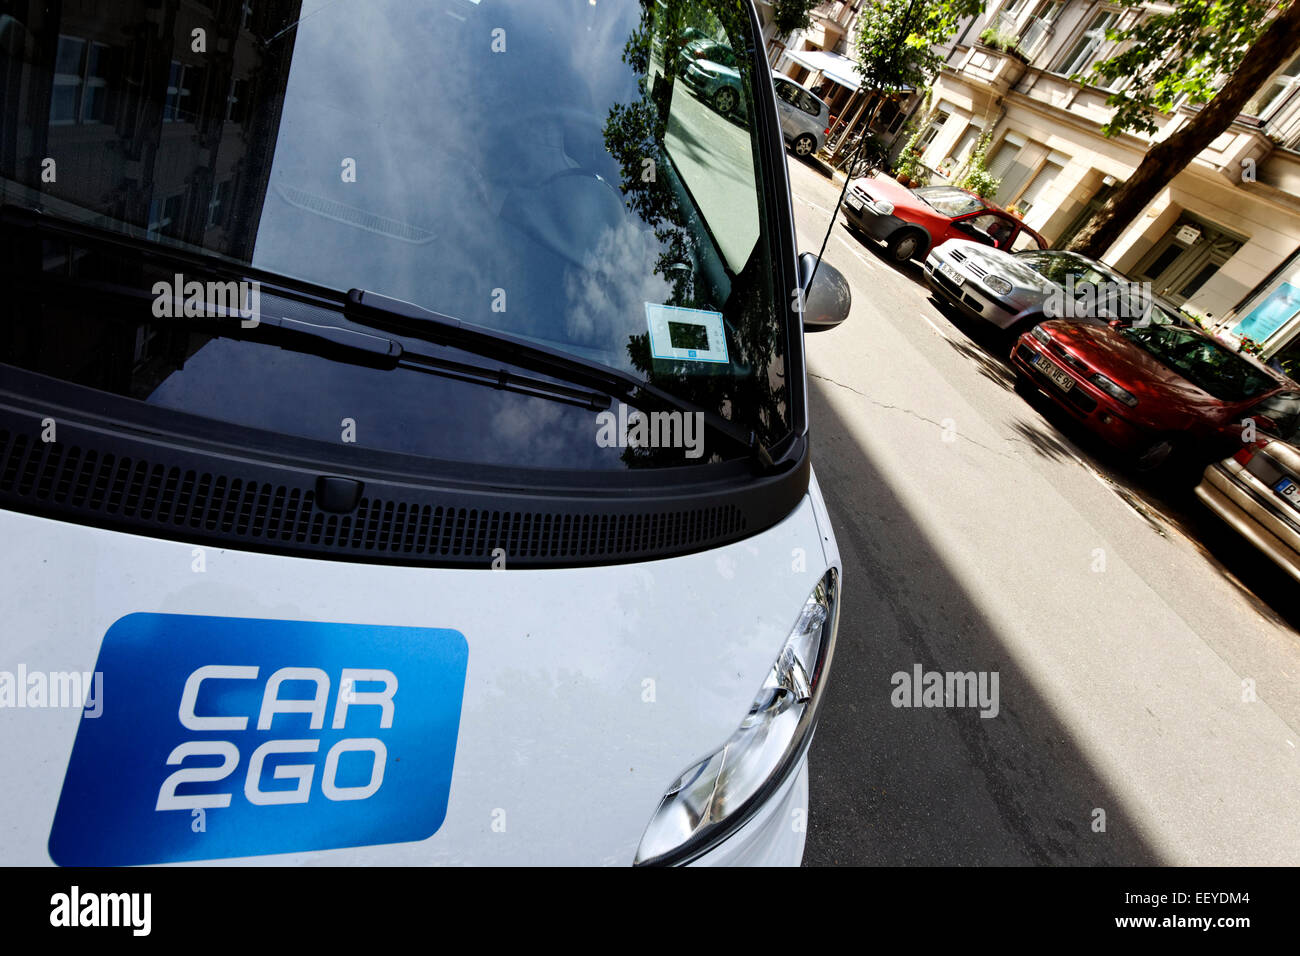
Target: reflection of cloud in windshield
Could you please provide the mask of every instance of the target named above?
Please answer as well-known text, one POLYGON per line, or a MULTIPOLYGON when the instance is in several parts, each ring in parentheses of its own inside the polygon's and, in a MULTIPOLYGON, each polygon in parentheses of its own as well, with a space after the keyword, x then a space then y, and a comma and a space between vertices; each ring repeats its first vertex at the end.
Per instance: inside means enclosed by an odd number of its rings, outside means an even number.
MULTIPOLYGON (((361 286, 516 334, 558 341, 566 330, 615 349, 605 361, 621 359, 626 332, 622 319, 597 312, 602 287, 616 310, 644 295, 642 276, 652 270, 659 250, 645 237, 619 236, 609 248, 622 262, 623 275, 594 253, 583 256, 600 274, 575 280, 580 289, 571 292, 562 256, 517 224, 538 195, 556 192, 550 177, 579 166, 612 178, 617 170, 601 142, 610 103, 636 95, 636 75, 616 57, 592 57, 592 49, 620 49, 639 20, 637 5, 599 5, 575 2, 497 2, 490 9, 460 0, 311 0, 302 9, 254 264, 340 289, 361 286), (584 300, 582 318, 560 310, 566 295, 584 300), (490 310, 498 287, 510 295, 505 313, 490 310), (493 29, 505 30, 506 53, 492 53, 493 29), (341 175, 344 158, 356 161, 355 182, 346 182, 341 175), (620 281, 632 285, 631 292, 613 291, 620 281)), ((552 227, 581 245, 584 236, 563 218, 552 227)))
POLYGON ((585 271, 569 269, 565 276, 565 331, 575 344, 602 349, 622 349, 629 335, 645 331, 645 302, 662 303, 669 301, 672 291, 669 283, 647 269, 659 252, 659 243, 647 229, 628 220, 602 234, 595 248, 585 258, 585 271))

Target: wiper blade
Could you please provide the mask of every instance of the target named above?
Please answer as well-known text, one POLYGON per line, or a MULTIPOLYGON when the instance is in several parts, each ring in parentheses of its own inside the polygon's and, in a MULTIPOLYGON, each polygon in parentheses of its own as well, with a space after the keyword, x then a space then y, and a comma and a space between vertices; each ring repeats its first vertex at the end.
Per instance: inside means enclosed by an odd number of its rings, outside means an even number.
MULTIPOLYGON (((290 318, 261 315, 261 324, 278 331, 281 347, 377 368, 403 367, 427 371, 597 410, 608 409, 612 397, 639 408, 647 402, 672 410, 699 415, 706 426, 745 452, 764 469, 775 467, 770 454, 757 436, 710 410, 700 408, 627 373, 428 310, 402 300, 354 288, 344 297, 339 291, 225 259, 7 203, 0 208, 0 226, 127 252, 175 265, 184 264, 197 274, 259 282, 261 292, 336 311, 372 331, 389 331, 448 346, 565 381, 568 385, 536 379, 502 368, 485 368, 407 349, 391 339, 341 327, 315 325, 290 318), (597 390, 592 393, 573 385, 597 390)), ((216 322, 206 320, 215 333, 234 338, 270 338, 274 333, 238 327, 237 314, 216 322)), ((65 279, 84 289, 95 285, 109 294, 137 294, 117 284, 65 279)), ((190 318, 181 320, 202 326, 204 319, 190 318)), ((138 294, 152 302, 152 296, 138 289, 138 294)))
POLYGON ((774 468, 773 459, 755 431, 746 429, 712 411, 695 405, 628 373, 486 327, 471 324, 406 301, 362 289, 348 291, 346 313, 368 328, 392 331, 455 348, 597 389, 627 404, 642 408, 648 398, 652 403, 672 411, 695 415, 716 434, 745 450, 763 469, 774 468))
MULTIPOLYGON (((215 337, 260 342, 345 363, 383 370, 401 368, 434 374, 597 411, 608 409, 612 402, 607 394, 523 375, 515 371, 460 362, 408 347, 392 338, 357 329, 315 323, 262 311, 255 324, 227 305, 204 302, 198 310, 202 315, 180 315, 162 320, 200 330, 215 337)), ((0 211, 0 224, 116 251, 123 250, 193 267, 191 274, 219 276, 242 281, 255 274, 262 293, 303 302, 340 313, 345 310, 337 292, 332 300, 308 284, 290 280, 284 286, 268 278, 269 272, 237 269, 220 260, 205 261, 203 256, 119 234, 103 228, 53 217, 23 207, 5 206, 0 211)), ((83 296, 87 293, 133 301, 144 314, 151 314, 155 297, 151 291, 125 283, 39 274, 9 277, 21 284, 34 283, 83 296)))

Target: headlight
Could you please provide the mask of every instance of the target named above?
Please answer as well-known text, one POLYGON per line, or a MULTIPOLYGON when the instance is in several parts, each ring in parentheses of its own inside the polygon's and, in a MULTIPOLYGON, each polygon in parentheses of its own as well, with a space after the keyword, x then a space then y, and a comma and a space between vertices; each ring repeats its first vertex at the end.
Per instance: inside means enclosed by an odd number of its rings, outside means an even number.
POLYGON ((893 204, 887 201, 880 200, 872 204, 873 209, 878 215, 887 216, 892 214, 895 208, 893 204))
POLYGON ((1041 325, 1035 325, 1031 330, 1031 335, 1041 343, 1048 344, 1052 341, 1051 336, 1043 329, 1041 325))
POLYGON ((667 790, 644 833, 635 857, 635 865, 688 862, 737 831, 787 778, 806 751, 812 735, 824 677, 832 655, 838 620, 838 573, 833 568, 826 573, 803 606, 793 628, 739 728, 719 750, 687 769, 667 790))
POLYGON ((1004 295, 1010 293, 1013 287, 1009 281, 999 276, 989 275, 982 280, 986 286, 997 294, 1004 295))
POLYGON ((1138 403, 1137 397, 1118 385, 1107 377, 1099 373, 1094 373, 1089 380, 1100 389, 1130 407, 1135 407, 1138 403))

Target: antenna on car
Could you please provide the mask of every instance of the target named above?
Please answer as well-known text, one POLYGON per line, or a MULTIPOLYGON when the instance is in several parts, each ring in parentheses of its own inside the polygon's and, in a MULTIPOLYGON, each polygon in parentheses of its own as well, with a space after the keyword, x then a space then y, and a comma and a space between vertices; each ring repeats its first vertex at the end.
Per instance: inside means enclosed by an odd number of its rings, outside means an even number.
POLYGON ((863 136, 853 148, 845 165, 845 181, 835 207, 832 212, 826 233, 816 259, 812 274, 809 278, 806 288, 811 288, 814 282, 832 233, 849 186, 858 170, 858 165, 861 161, 869 136, 863 136))

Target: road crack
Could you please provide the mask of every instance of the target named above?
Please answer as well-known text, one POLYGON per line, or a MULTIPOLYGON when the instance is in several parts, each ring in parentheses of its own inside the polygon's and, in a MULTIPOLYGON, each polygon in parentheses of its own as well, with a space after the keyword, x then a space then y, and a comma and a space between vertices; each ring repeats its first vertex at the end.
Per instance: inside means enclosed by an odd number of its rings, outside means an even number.
MULTIPOLYGON (((908 408, 880 401, 852 386, 822 375, 808 371, 808 376, 848 390, 865 399, 871 404, 881 409, 898 411, 919 421, 933 426, 943 431, 948 430, 943 423, 935 421, 908 408)), ((1019 457, 984 444, 958 431, 954 431, 955 437, 992 454, 1013 461, 1019 461, 1019 457)))

